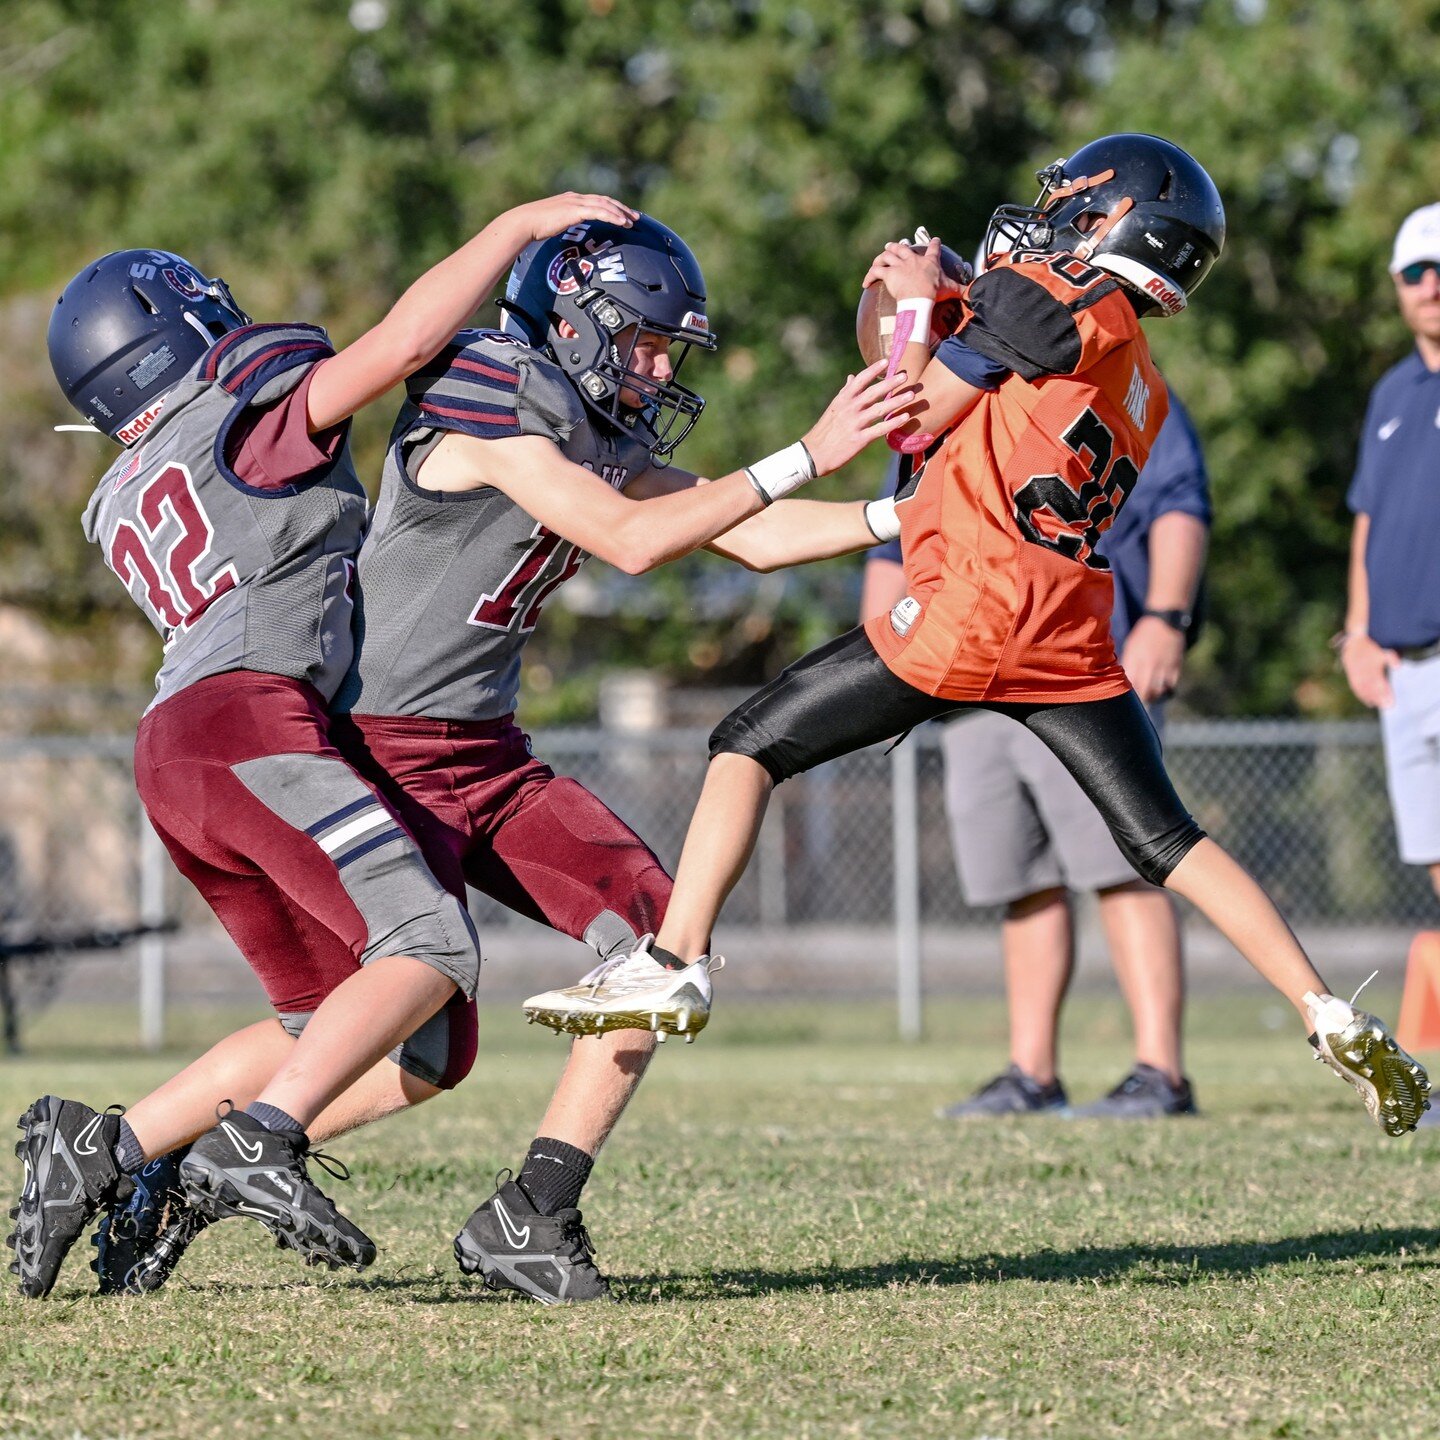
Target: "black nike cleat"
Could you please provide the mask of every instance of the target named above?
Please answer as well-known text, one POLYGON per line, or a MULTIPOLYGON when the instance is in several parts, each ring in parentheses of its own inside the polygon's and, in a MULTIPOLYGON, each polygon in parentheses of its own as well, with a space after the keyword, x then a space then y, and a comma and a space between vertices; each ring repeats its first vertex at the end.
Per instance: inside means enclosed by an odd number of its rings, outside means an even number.
POLYGON ((363 1269, 376 1258, 375 1243, 337 1210, 333 1202, 309 1178, 305 1160, 312 1157, 337 1178, 349 1179, 349 1171, 312 1149, 302 1132, 286 1133, 272 1131, 244 1112, 232 1110, 193 1144, 180 1167, 180 1179, 186 1202, 212 1221, 241 1215, 260 1221, 282 1246, 295 1250, 310 1264, 363 1269))
POLYGON ((186 1202, 180 1179, 180 1166, 190 1147, 185 1147, 153 1160, 131 1177, 135 1188, 127 1203, 108 1209, 93 1240, 98 1252, 91 1266, 99 1278, 100 1294, 141 1294, 160 1289, 168 1280, 191 1242, 211 1223, 209 1217, 186 1202))
POLYGON ((21 1293, 35 1299, 47 1296, 54 1286, 62 1262, 101 1207, 116 1204, 128 1198, 131 1183, 113 1158, 121 1124, 119 1112, 98 1113, 84 1104, 51 1095, 36 1100, 17 1123, 24 1135, 15 1150, 26 1173, 19 1203, 8 1212, 16 1225, 6 1242, 16 1252, 8 1270, 18 1277, 21 1293))
POLYGON ((456 1261, 465 1274, 480 1274, 489 1289, 512 1289, 548 1305, 612 1299, 608 1281, 593 1263, 594 1250, 578 1209, 564 1209, 551 1216, 542 1215, 506 1170, 497 1175, 497 1191, 472 1214, 454 1241, 456 1261))

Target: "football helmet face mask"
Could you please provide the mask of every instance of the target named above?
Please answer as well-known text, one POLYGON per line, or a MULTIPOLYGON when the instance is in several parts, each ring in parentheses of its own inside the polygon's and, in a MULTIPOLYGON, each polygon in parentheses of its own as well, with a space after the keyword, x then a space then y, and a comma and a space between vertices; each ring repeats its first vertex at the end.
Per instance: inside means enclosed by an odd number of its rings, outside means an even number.
POLYGON ((69 282, 52 311, 47 340, 52 369, 68 401, 87 421, 112 438, 128 444, 127 425, 151 407, 186 374, 219 337, 252 322, 237 305, 223 279, 208 279, 193 264, 170 252, 145 249, 113 252, 90 264, 69 282))
POLYGON ((1071 253, 1114 274, 1167 316, 1181 312, 1220 254, 1225 238, 1225 210, 1217 189, 1204 168, 1179 146, 1155 136, 1126 133, 1101 138, 1036 173, 1042 189, 1034 206, 1001 205, 992 216, 984 247, 987 257, 1008 250, 1071 253))
POLYGON ((507 286, 503 330, 549 352, 576 387, 588 408, 609 424, 636 435, 662 465, 697 422, 706 402, 676 378, 691 349, 714 350, 717 343, 709 328, 704 279, 695 257, 678 235, 649 216, 641 215, 631 228, 589 221, 526 248, 515 262, 507 286), (637 349, 653 350, 668 342, 669 376, 649 375, 634 367, 637 349), (636 395, 643 399, 639 406, 625 402, 636 395), (562 322, 575 334, 561 334, 562 322))

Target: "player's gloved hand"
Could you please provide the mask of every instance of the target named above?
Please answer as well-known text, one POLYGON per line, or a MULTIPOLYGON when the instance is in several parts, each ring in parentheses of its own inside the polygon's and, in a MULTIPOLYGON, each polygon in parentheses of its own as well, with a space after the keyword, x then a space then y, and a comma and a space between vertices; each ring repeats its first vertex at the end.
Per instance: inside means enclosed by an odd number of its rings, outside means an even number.
POLYGON ((1356 697, 1370 708, 1390 708, 1394 703, 1394 695, 1388 672, 1390 668, 1400 663, 1400 656, 1394 651, 1383 647, 1366 635, 1357 634, 1346 637, 1341 652, 1341 661, 1349 685, 1356 697))
POLYGON ((892 377, 885 376, 886 361, 881 360, 855 375, 850 376, 820 418, 802 440, 812 459, 818 476, 838 470, 874 440, 890 434, 907 420, 919 387, 909 383, 903 370, 892 377))
POLYGON ((630 227, 638 217, 639 212, 608 196, 570 191, 516 207, 500 217, 501 221, 512 223, 523 235, 526 244, 531 240, 543 240, 581 222, 592 220, 630 227))

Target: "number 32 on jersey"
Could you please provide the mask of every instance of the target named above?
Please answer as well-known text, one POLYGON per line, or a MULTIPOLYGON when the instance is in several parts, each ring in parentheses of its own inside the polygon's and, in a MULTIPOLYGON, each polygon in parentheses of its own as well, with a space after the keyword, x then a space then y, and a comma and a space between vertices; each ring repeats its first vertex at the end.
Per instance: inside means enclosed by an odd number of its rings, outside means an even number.
POLYGON ((234 588, 239 579, 233 565, 226 565, 204 580, 197 575, 202 563, 210 554, 215 530, 201 504, 188 469, 182 463, 168 463, 140 489, 136 515, 138 526, 123 518, 116 524, 106 556, 110 567, 166 637, 193 624, 216 598, 234 588))

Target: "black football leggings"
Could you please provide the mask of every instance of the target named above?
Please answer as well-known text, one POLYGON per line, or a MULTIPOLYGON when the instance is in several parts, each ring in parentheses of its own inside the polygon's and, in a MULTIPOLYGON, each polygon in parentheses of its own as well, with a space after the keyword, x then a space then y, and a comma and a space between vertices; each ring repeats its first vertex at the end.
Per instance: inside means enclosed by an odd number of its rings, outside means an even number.
POLYGON ((1179 799, 1165 769, 1159 741, 1145 709, 1133 691, 1111 699, 1065 703, 956 702, 932 697, 901 680, 884 663, 860 627, 806 654, 724 719, 710 736, 710 757, 723 753, 745 754, 763 766, 777 783, 832 759, 901 734, 926 720, 976 707, 1012 717, 1037 735, 1064 764, 1099 810, 1127 859, 1143 878, 1160 886, 1204 833, 1179 799))

